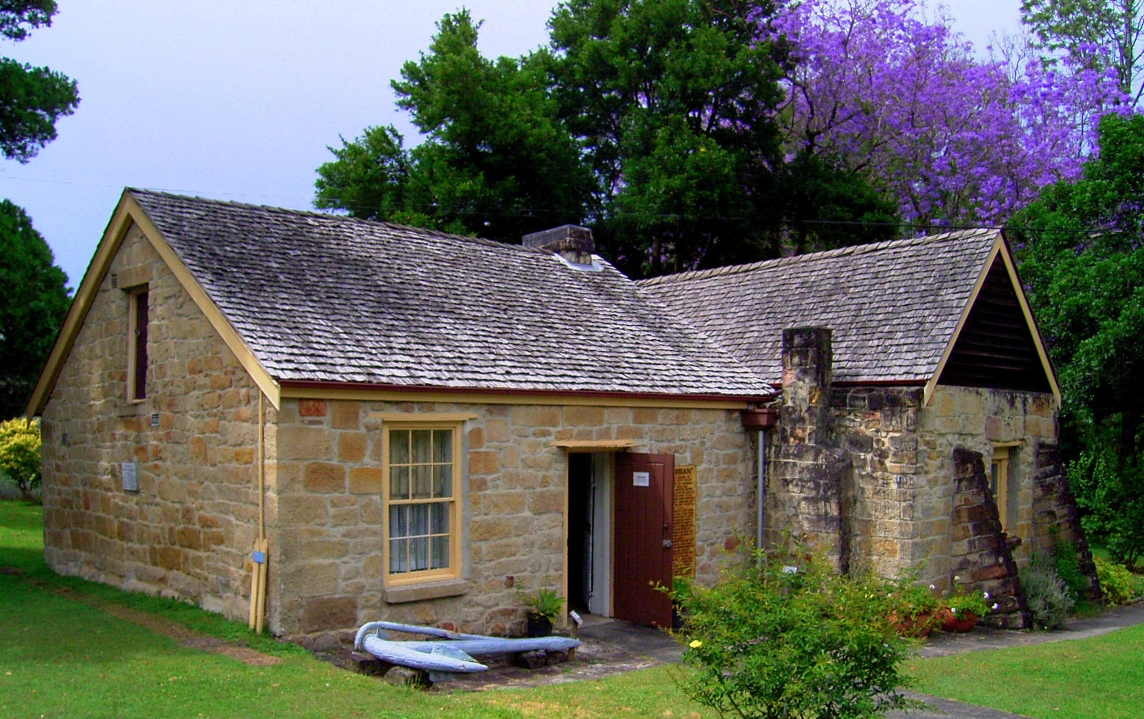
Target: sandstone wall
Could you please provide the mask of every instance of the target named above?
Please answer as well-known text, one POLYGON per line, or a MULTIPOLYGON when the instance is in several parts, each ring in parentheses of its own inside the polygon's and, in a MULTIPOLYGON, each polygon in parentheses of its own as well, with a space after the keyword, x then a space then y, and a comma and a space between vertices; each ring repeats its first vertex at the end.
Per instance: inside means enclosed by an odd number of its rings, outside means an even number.
POLYGON ((832 405, 837 444, 849 455, 849 472, 844 476, 847 523, 850 534, 850 565, 856 567, 871 568, 882 576, 894 577, 913 566, 913 543, 916 532, 915 521, 916 488, 918 480, 918 420, 922 397, 921 387, 833 387, 832 405))
POLYGON ((338 631, 375 619, 456 626, 466 631, 503 633, 522 630, 521 603, 515 591, 562 587, 567 450, 551 446, 553 440, 634 439, 634 452, 673 454, 677 465, 697 465, 697 574, 700 581, 714 581, 725 546, 734 545, 736 534, 754 535, 754 454, 737 411, 503 405, 284 400, 274 450, 279 461, 269 470, 277 493, 271 551, 278 566, 286 568, 272 577, 270 622, 276 632, 331 641, 338 631), (459 413, 477 415, 462 426, 463 585, 455 596, 408 601, 411 592, 387 592, 383 586, 381 518, 381 420, 369 418, 372 413, 459 413))
POLYGON ((249 589, 248 555, 256 532, 257 502, 254 471, 258 390, 171 272, 136 227, 131 228, 104 278, 43 414, 43 486, 46 560, 54 570, 126 588, 190 600, 235 618, 246 615, 249 589), (146 400, 140 404, 127 403, 128 293, 111 286, 111 273, 126 283, 146 282, 149 286, 149 363, 146 400), (137 460, 139 492, 125 492, 120 488, 119 463, 137 460), (158 426, 152 426, 151 413, 157 413, 158 426))
POLYGON ((1000 521, 997 506, 992 497, 983 455, 977 452, 958 447, 954 449, 953 462, 954 484, 950 560, 955 585, 966 592, 985 592, 996 609, 980 619, 990 626, 1014 629, 1025 629, 1031 627, 1031 619, 1018 577, 1018 570, 1000 521))
POLYGON ((993 456, 994 443, 1018 442, 1010 451, 1007 533, 1013 543, 1012 554, 1019 567, 1029 560, 1033 536, 1033 506, 1036 457, 1039 446, 1056 444, 1058 432, 1053 397, 1047 394, 938 385, 930 404, 919 414, 918 481, 914 506, 916 534, 913 545, 913 561, 923 565, 922 578, 947 589, 953 569, 949 562, 952 535, 948 521, 953 510, 953 455, 957 446, 981 454, 987 470, 993 456))

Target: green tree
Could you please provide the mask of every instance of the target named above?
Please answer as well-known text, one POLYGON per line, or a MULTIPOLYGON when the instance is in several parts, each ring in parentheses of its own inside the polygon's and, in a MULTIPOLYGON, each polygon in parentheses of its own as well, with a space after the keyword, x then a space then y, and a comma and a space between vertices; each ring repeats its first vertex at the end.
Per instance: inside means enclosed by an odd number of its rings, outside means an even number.
POLYGON ((32 490, 39 486, 41 479, 41 462, 40 453, 41 441, 38 421, 30 421, 23 418, 16 418, 0 423, 0 478, 6 478, 15 483, 25 499, 30 499, 32 490))
POLYGON ((22 209, 4 199, 0 204, 0 287, 4 288, 0 311, 0 418, 14 417, 22 412, 53 344, 59 327, 70 303, 64 271, 55 266, 52 252, 22 209))
POLYGON ((410 150, 394 127, 369 127, 360 138, 331 149, 336 159, 319 167, 315 205, 352 214, 516 242, 523 233, 581 221, 593 228, 601 251, 633 277, 773 257, 785 249, 797 251, 884 238, 895 231, 892 226, 869 226, 858 232, 839 223, 856 220, 894 221, 894 207, 872 191, 862 178, 824 157, 785 159, 773 117, 782 94, 777 84, 782 50, 758 39, 771 9, 767 3, 732 0, 575 0, 558 6, 550 22, 551 47, 520 59, 485 60, 476 49, 478 26, 465 11, 443 18, 428 52, 402 68, 402 79, 393 83, 400 107, 409 112, 425 140, 410 150))
POLYGON ((1059 183, 1044 189, 1038 200, 1011 219, 1011 237, 1016 241, 1023 279, 1029 285, 1030 299, 1061 382, 1063 391, 1062 436, 1067 456, 1078 457, 1070 474, 1079 505, 1086 511, 1085 525, 1097 538, 1116 546, 1120 559, 1144 551, 1144 533, 1124 534, 1124 529, 1144 527, 1144 398, 1139 379, 1144 371, 1144 116, 1107 115, 1100 121, 1099 156, 1085 163, 1083 178, 1073 183, 1059 183))
POLYGON ((547 96, 545 70, 539 57, 485 59, 477 50, 478 26, 465 10, 443 17, 427 53, 403 66, 401 80, 392 82, 400 108, 409 112, 425 140, 411 151, 404 148, 402 136, 392 127, 368 128, 363 136, 334 150, 335 160, 320 166, 315 204, 320 208, 341 209, 359 217, 392 221, 516 242, 528 232, 581 221, 590 186, 590 177, 566 128, 556 117, 554 102, 547 96))
POLYGON ((784 95, 779 86, 785 55, 781 45, 762 39, 774 8, 770 2, 731 0, 570 0, 557 8, 550 23, 552 92, 564 118, 581 144, 596 179, 593 228, 613 261, 635 276, 776 257, 783 249, 803 250, 839 242, 839 233, 817 233, 820 220, 894 219, 892 208, 879 200, 858 176, 837 172, 831 162, 798 158, 788 167, 774 115, 784 95))
MULTIPOLYGON (((55 123, 59 117, 72 114, 79 101, 76 83, 62 74, 43 67, 33 67, 6 57, 0 57, 0 149, 5 157, 25 163, 49 142, 56 138, 55 123)), ((17 42, 25 39, 35 27, 50 26, 52 17, 57 11, 55 0, 7 0, 0 4, 0 35, 17 42)))
POLYGON ((1138 103, 1144 90, 1141 80, 1144 57, 1144 15, 1140 0, 1022 0, 1021 13, 1022 21, 1034 34, 1043 48, 1052 51, 1065 51, 1075 57, 1084 59, 1095 69, 1111 68, 1115 73, 1120 90, 1130 98, 1133 104, 1138 103))

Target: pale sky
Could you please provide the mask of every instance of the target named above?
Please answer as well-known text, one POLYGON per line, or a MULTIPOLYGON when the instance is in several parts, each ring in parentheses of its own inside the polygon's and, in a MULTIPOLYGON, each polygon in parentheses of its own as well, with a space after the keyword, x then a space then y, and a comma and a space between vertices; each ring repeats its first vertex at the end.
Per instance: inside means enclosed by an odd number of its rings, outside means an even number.
MULTIPOLYGON (((0 54, 36 65, 46 65, 78 81, 81 103, 75 114, 56 123, 59 137, 26 165, 0 159, 0 195, 25 208, 74 286, 78 285, 124 186, 134 186, 213 198, 301 209, 311 208, 317 166, 332 158, 326 147, 357 136, 368 125, 396 124, 412 145, 417 133, 396 108, 389 81, 398 76, 400 65, 428 47, 436 20, 464 4, 483 24, 480 43, 485 56, 519 56, 547 42, 546 22, 555 3, 548 0, 276 0, 199 0, 175 3, 156 0, 60 0, 60 10, 51 27, 38 30, 25 43, 0 42, 0 54)), ((981 49, 994 31, 1017 31, 1019 0, 947 0, 956 27, 981 49)))

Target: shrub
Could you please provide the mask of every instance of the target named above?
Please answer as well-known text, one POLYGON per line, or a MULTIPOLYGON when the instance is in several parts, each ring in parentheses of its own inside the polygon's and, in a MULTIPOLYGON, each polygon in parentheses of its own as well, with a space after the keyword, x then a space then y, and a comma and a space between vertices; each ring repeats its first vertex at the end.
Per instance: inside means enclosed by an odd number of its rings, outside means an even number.
POLYGON ((38 423, 20 418, 16 418, 0 423, 0 474, 5 476, 16 485, 26 499, 30 499, 32 490, 39 486, 41 479, 40 448, 40 433, 38 423))
POLYGON ((889 624, 895 586, 868 574, 841 576, 820 556, 807 556, 789 566, 775 555, 744 549, 737 564, 728 568, 716 586, 707 590, 678 579, 671 596, 678 603, 685 624, 677 636, 685 646, 684 662, 696 671, 677 673, 677 682, 691 698, 722 713, 743 717, 830 717, 840 719, 869 716, 913 705, 898 690, 909 682, 897 669, 911 645, 896 634, 889 624))
POLYGON ((1113 560, 1134 568, 1138 558, 1144 555, 1144 459, 1128 458, 1122 464, 1117 458, 1111 442, 1107 442, 1097 451, 1082 453, 1078 459, 1068 464, 1067 475, 1077 503, 1083 514, 1081 522, 1086 535, 1106 546, 1113 560))
POLYGON ((1122 604, 1131 600, 1134 595, 1135 586, 1133 575, 1123 565, 1103 560, 1098 557, 1094 559, 1102 593, 1106 602, 1112 605, 1122 604))
POLYGON ((1069 613, 1073 609, 1075 602, 1064 583, 1057 574, 1051 557, 1041 554, 1034 554, 1028 567, 1021 571, 1019 576, 1036 627, 1044 629, 1053 629, 1062 626, 1069 613))
POLYGON ((1053 566, 1058 576, 1062 581, 1075 603, 1083 597, 1090 587, 1089 579, 1081 571, 1076 545, 1071 542, 1060 540, 1059 537, 1054 537, 1053 558, 1053 566))

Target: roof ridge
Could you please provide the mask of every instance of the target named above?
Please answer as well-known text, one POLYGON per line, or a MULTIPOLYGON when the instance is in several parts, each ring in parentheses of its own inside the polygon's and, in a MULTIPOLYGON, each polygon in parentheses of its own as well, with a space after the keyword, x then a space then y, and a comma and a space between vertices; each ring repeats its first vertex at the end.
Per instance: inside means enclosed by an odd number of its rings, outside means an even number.
POLYGON ((685 271, 636 281, 642 286, 647 286, 677 282, 683 282, 711 277, 751 272, 762 268, 809 262, 847 255, 859 255, 891 249, 957 239, 965 239, 989 233, 1001 233, 1001 227, 982 227, 911 238, 903 238, 859 245, 855 245, 828 250, 737 265, 732 265, 702 270, 685 271))
POLYGON ((463 235, 386 221, 354 217, 350 215, 341 215, 315 210, 304 210, 230 200, 222 200, 193 195, 185 195, 163 191, 132 187, 125 187, 126 191, 132 193, 212 205, 231 207, 237 209, 253 209, 272 213, 312 218, 323 221, 342 222, 349 224, 361 224, 369 226, 379 226, 452 240, 461 241, 499 248, 510 248, 516 251, 522 250, 534 254, 549 254, 535 248, 512 244, 481 237, 463 235))

